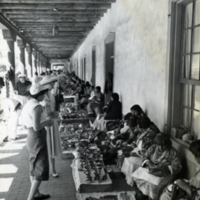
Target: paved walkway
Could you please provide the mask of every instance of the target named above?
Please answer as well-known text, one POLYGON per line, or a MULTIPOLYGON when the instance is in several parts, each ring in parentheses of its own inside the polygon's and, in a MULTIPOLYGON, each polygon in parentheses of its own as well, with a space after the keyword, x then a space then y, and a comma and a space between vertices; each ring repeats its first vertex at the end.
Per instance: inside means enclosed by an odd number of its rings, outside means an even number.
MULTIPOLYGON (((26 147, 26 140, 27 132, 21 130, 18 135, 20 136, 18 140, 0 144, 0 200, 25 200, 27 199, 30 187, 29 173, 29 169, 28 154, 26 147)), ((76 200, 76 194, 75 187, 72 175, 72 171, 70 166, 72 161, 71 159, 58 159, 56 163, 56 167, 58 172, 60 176, 59 178, 53 178, 51 175, 49 181, 41 183, 40 190, 41 192, 50 194, 51 196, 50 200, 76 200)))

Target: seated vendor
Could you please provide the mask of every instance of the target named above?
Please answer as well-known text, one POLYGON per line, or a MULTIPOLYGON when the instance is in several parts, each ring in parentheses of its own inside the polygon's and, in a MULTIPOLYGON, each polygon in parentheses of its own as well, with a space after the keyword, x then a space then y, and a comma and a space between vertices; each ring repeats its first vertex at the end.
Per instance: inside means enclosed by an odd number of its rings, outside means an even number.
POLYGON ((100 115, 98 115, 93 124, 91 122, 90 124, 93 128, 94 129, 105 131, 106 131, 106 122, 109 120, 121 120, 122 118, 122 106, 120 101, 119 100, 119 95, 116 93, 112 93, 111 97, 111 101, 109 102, 107 107, 105 107, 105 111, 103 116, 100 119, 100 115))
POLYGON ((92 117, 101 113, 102 113, 102 109, 104 105, 104 95, 101 91, 101 87, 99 86, 98 85, 95 89, 95 95, 89 102, 87 106, 88 116, 92 116, 92 117))
POLYGON ((131 126, 135 124, 132 124, 132 115, 131 113, 127 113, 124 117, 124 126, 123 128, 119 127, 116 131, 117 136, 112 140, 112 143, 115 144, 117 140, 123 140, 121 141, 125 142, 130 138, 131 132, 131 126))
MULTIPOLYGON (((167 200, 178 199, 179 196, 179 199, 200 199, 200 190, 199 192, 200 184, 200 170, 198 170, 195 175, 195 176, 190 179, 191 180, 183 179, 179 179, 173 182, 175 183, 168 185, 168 186, 161 196, 160 199, 161 200, 167 200)), ((196 140, 191 143, 190 146, 189 150, 191 151, 196 160, 199 165, 200 163, 200 140, 196 140)))
POLYGON ((159 198, 160 193, 166 184, 173 180, 174 176, 179 172, 180 172, 182 166, 181 165, 180 159, 178 153, 172 146, 171 140, 170 139, 167 135, 159 133, 155 138, 154 143, 154 144, 148 148, 147 152, 144 155, 141 166, 148 169, 148 174, 155 175, 151 177, 153 178, 155 176, 160 177, 160 180, 158 185, 156 185, 152 183, 151 182, 141 178, 133 178, 136 185, 143 194, 147 196, 151 199, 156 200, 159 198))
POLYGON ((122 151, 122 155, 119 156, 118 160, 119 163, 123 163, 121 169, 121 171, 125 174, 126 178, 128 184, 131 185, 133 184, 133 180, 131 176, 129 175, 136 169, 140 166, 141 162, 141 158, 147 150, 153 143, 154 139, 156 135, 156 131, 155 133, 152 129, 150 129, 151 122, 149 118, 147 117, 142 117, 142 118, 138 120, 137 131, 135 131, 136 136, 134 140, 133 140, 131 144, 127 145, 130 148, 123 148, 122 151), (135 158, 135 153, 138 156, 136 157, 135 158))
MULTIPOLYGON (((91 84, 90 86, 89 82, 86 82, 84 90, 84 95, 82 95, 82 98, 80 100, 80 106, 83 107, 84 105, 88 103, 88 99, 90 98, 91 94, 91 84)), ((94 86, 93 89, 94 91, 94 86)))
POLYGON ((134 105, 130 108, 132 115, 138 118, 140 118, 144 116, 145 116, 145 114, 143 110, 139 105, 136 104, 134 105))

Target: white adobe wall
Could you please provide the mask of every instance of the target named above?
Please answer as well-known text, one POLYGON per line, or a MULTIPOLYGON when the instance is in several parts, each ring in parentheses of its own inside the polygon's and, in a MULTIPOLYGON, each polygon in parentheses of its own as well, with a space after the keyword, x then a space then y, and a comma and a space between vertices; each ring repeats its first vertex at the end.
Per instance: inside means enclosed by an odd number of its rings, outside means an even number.
POLYGON ((104 41, 110 32, 115 32, 116 37, 115 44, 115 58, 114 63, 115 67, 114 76, 114 92, 118 92, 120 94, 123 105, 123 115, 130 111, 130 107, 134 104, 139 104, 145 110, 152 121, 163 131, 164 129, 164 118, 166 110, 165 106, 165 102, 167 98, 166 89, 167 84, 166 81, 167 45, 168 11, 168 0, 147 0, 143 1, 133 0, 117 0, 94 28, 80 47, 72 57, 72 61, 83 58, 86 54, 86 67, 87 73, 86 78, 89 82, 91 80, 92 60, 92 47, 96 45, 96 84, 104 88, 105 81, 104 74, 104 41))

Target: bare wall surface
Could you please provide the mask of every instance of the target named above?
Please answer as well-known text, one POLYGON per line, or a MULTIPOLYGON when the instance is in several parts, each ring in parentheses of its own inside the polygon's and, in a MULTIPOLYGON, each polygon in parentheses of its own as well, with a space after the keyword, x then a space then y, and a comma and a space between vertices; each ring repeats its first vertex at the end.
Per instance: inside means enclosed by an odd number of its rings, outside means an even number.
POLYGON ((104 40, 110 32, 115 32, 115 43, 114 74, 114 92, 119 92, 123 106, 123 115, 130 111, 130 107, 134 104, 138 104, 142 107, 153 122, 163 131, 164 129, 164 118, 166 110, 165 106, 166 96, 166 92, 167 48, 168 0, 157 1, 159 0, 148 0, 144 1, 132 0, 117 0, 90 33, 84 42, 73 56, 71 60, 76 60, 81 58, 86 54, 86 72, 87 70, 86 80, 90 81, 92 72, 92 47, 96 45, 96 85, 101 86, 104 90, 105 80, 104 74, 105 54, 104 40))

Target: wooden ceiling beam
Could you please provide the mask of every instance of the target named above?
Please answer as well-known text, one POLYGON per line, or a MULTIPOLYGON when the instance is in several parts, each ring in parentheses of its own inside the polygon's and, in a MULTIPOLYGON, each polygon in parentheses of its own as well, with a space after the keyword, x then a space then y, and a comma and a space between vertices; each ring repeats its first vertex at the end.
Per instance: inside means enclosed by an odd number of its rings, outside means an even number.
POLYGON ((50 56, 55 55, 62 55, 71 54, 72 52, 72 50, 64 52, 55 52, 57 53, 53 52, 52 53, 50 52, 46 53, 44 52, 45 57, 47 55, 52 55, 50 56))
POLYGON ((62 44, 56 45, 58 44, 53 44, 45 43, 47 44, 43 43, 39 43, 35 45, 39 48, 44 47, 59 47, 57 48, 61 47, 59 48, 67 46, 66 47, 68 46, 69 48, 73 48, 77 46, 77 44, 74 45, 72 44, 67 43, 69 44, 62 44))
MULTIPOLYGON (((54 25, 55 27, 55 23, 51 23, 35 22, 31 23, 25 22, 19 22, 21 23, 16 23, 19 28, 27 27, 38 28, 36 27, 41 28, 53 28, 54 25)), ((69 28, 76 27, 88 27, 93 28, 93 26, 97 23, 95 22, 76 22, 78 23, 69 22, 65 23, 64 22, 60 23, 56 23, 56 25, 59 27, 57 28, 62 27, 71 27, 69 28)))
POLYGON ((53 2, 55 3, 50 4, 42 3, 35 3, 31 4, 21 3, 0 3, 0 8, 3 9, 14 9, 37 10, 52 10, 56 8, 61 11, 64 9, 65 10, 71 10, 71 11, 75 9, 87 10, 94 9, 99 9, 99 10, 103 9, 107 9, 111 7, 110 3, 102 3, 98 4, 92 3, 70 3, 60 4, 53 2))
MULTIPOLYGON (((24 31, 24 33, 30 37, 33 37, 38 38, 44 35, 44 36, 48 37, 52 36, 52 30, 48 31, 39 30, 41 31, 39 31, 35 30, 37 31, 31 30, 33 31, 24 31)), ((87 32, 85 33, 81 31, 59 31, 59 37, 61 36, 65 36, 67 37, 72 35, 75 36, 83 37, 87 35, 88 34, 87 32)))
POLYGON ((53 43, 58 42, 58 43, 61 42, 59 43, 68 42, 78 41, 83 38, 77 37, 73 37, 67 38, 68 37, 60 39, 58 38, 54 39, 50 38, 31 38, 30 40, 34 42, 46 42, 50 43, 50 42, 52 43, 55 42, 53 43))
POLYGON ((103 3, 112 3, 116 1, 117 0, 55 0, 57 1, 53 0, 1 0, 0 2, 3 3, 22 3, 31 4, 35 3, 39 4, 42 3, 49 4, 53 4, 51 3, 55 4, 55 2, 60 4, 73 3, 98 3, 96 4, 103 3))
POLYGON ((70 48, 64 48, 66 49, 62 48, 64 49, 52 48, 49 50, 45 49, 41 49, 42 52, 47 54, 50 53, 48 54, 53 53, 55 54, 55 50, 57 54, 57 52, 61 53, 60 52, 66 53, 64 52, 69 52, 70 50, 70 52, 74 49, 70 48))
MULTIPOLYGON (((89 27, 59 27, 59 32, 83 32, 91 30, 91 28, 89 27)), ((18 27, 20 28, 24 31, 36 32, 41 31, 49 31, 47 32, 51 31, 52 33, 52 29, 53 27, 51 26, 47 27, 43 27, 42 29, 42 25, 41 27, 18 27)))
POLYGON ((51 18, 53 17, 45 18, 47 17, 41 18, 38 17, 34 18, 22 18, 18 19, 20 18, 10 17, 11 22, 12 21, 15 21, 17 23, 23 23, 27 22, 32 23, 36 22, 47 23, 63 23, 63 21, 66 23, 71 22, 75 23, 79 22, 83 23, 81 22, 94 22, 98 21, 98 18, 99 20, 101 16, 94 16, 92 17, 67 17, 51 18))
POLYGON ((62 15, 78 15, 76 14, 83 15, 91 15, 99 13, 104 13, 108 10, 106 9, 95 9, 85 10, 77 9, 69 10, 65 10, 63 9, 57 12, 56 12, 52 10, 34 10, 18 9, 2 9, 2 13, 5 14, 17 14, 26 15, 28 14, 33 15, 37 15, 44 14, 45 11, 45 14, 53 15, 57 14, 58 15, 64 14, 62 15))
POLYGON ((46 13, 40 14, 38 13, 34 14, 28 13, 22 14, 20 13, 16 14, 10 13, 8 14, 7 12, 6 17, 18 19, 42 19, 40 18, 45 19, 55 19, 59 20, 63 19, 74 18, 78 19, 83 18, 95 17, 99 17, 103 16, 103 12, 97 12, 95 13, 83 13, 79 14, 81 13, 73 14, 50 14, 52 13, 48 14, 46 13))
MULTIPOLYGON (((70 33, 68 34, 73 33, 71 34, 76 33, 85 33, 91 30, 91 28, 86 28, 88 27, 83 28, 79 27, 81 28, 76 27, 74 28, 61 27, 61 29, 59 26, 59 34, 60 32, 62 36, 62 32, 65 33, 70 33)), ((52 31, 53 27, 47 28, 41 29, 43 28, 32 28, 24 27, 19 29, 22 30, 26 33, 26 32, 28 33, 29 31, 31 35, 31 33, 36 33, 40 34, 40 33, 42 34, 46 32, 52 33, 52 31)))

